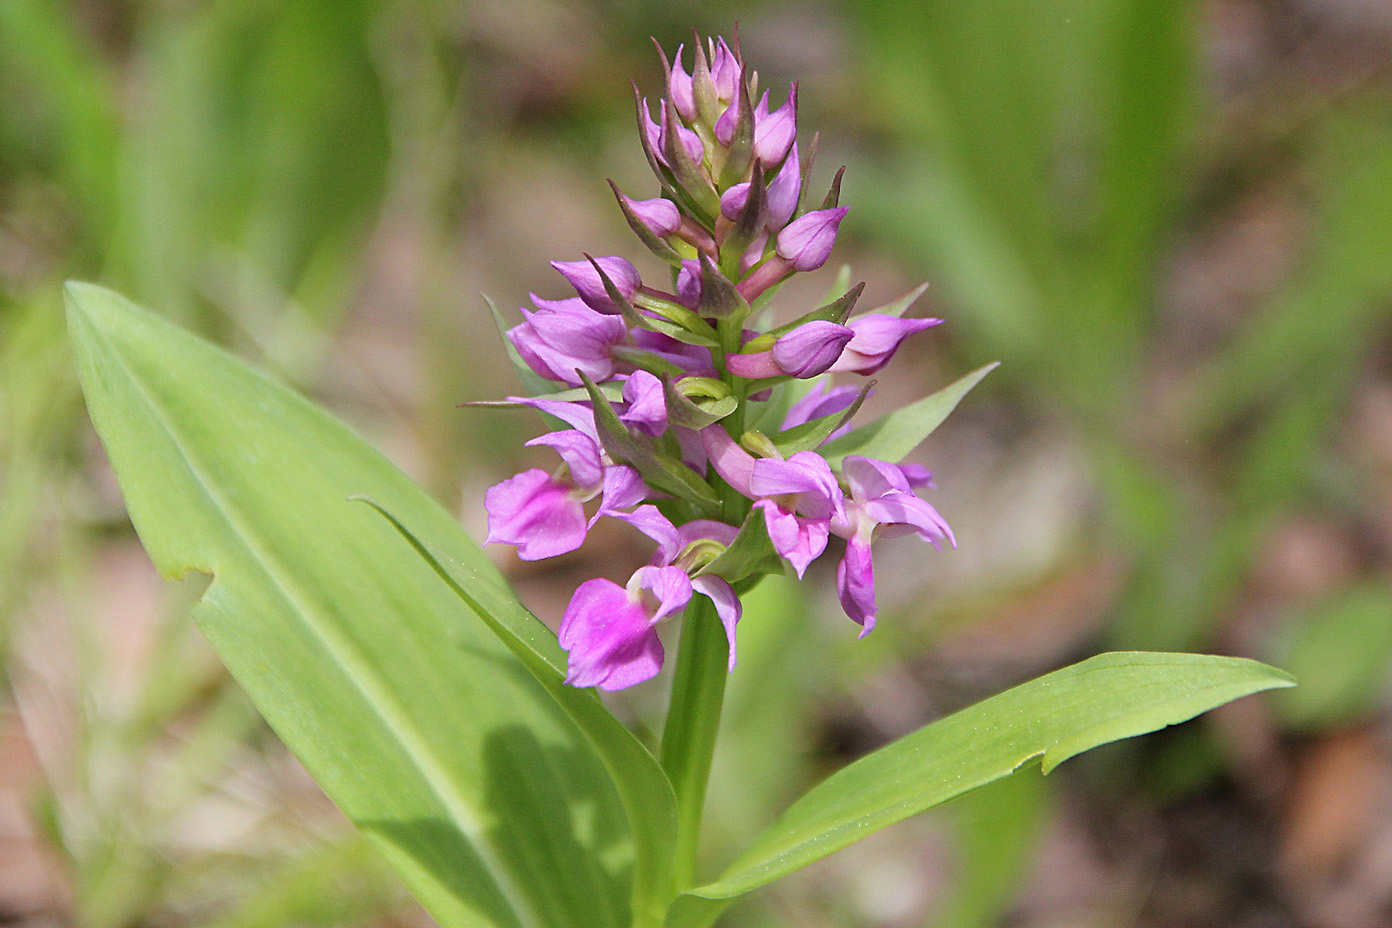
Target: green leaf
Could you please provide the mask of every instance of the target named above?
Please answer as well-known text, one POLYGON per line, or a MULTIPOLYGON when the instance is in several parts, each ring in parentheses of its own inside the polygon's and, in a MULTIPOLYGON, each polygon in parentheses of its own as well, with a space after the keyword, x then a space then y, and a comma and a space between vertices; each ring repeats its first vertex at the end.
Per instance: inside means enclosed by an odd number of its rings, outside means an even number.
MULTIPOLYGON (((70 330, 90 411, 121 483, 134 524, 161 573, 173 577, 200 570, 214 577, 194 613, 198 624, 265 717, 343 811, 365 832, 443 928, 628 925, 632 842, 623 806, 602 761, 549 693, 378 515, 346 497, 366 493, 433 536, 452 539, 450 552, 466 564, 472 595, 487 609, 519 611, 500 575, 443 510, 387 461, 332 417, 225 354, 97 286, 68 285, 70 330)), ((541 640, 546 629, 534 622, 530 634, 541 640)))
POLYGON ((1235 698, 1294 683, 1284 672, 1247 659, 1185 654, 1119 652, 1099 656, 1028 682, 936 722, 847 766, 804 795, 715 881, 681 896, 668 925, 684 926, 709 925, 726 901, 795 871, 886 826, 1009 775, 1028 762, 1039 759, 1045 774, 1071 756, 1105 743, 1151 732, 1186 720, 1235 698))
POLYGON ((459 551, 461 533, 427 542, 374 500, 359 498, 382 514, 447 585, 477 614, 533 675, 591 740, 618 788, 633 827, 637 855, 634 883, 634 908, 659 917, 675 890, 670 886, 670 868, 676 829, 675 798, 670 781, 652 754, 602 705, 592 690, 581 690, 565 685, 566 661, 554 635, 515 601, 487 598, 480 603, 477 590, 488 591, 468 562, 468 550, 459 551), (459 552, 453 556, 439 554, 452 548, 459 552))
POLYGON ((856 454, 896 463, 909 453, 939 426, 971 389, 999 365, 995 362, 979 368, 939 391, 868 423, 826 444, 820 451, 834 468, 848 455, 856 454))

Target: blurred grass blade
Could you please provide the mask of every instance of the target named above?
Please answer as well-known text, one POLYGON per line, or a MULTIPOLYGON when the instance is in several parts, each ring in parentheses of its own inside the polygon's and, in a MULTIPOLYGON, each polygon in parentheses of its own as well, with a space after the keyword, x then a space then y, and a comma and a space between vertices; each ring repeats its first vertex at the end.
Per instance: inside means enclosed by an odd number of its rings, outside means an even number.
POLYGON ((1105 743, 1158 730, 1245 695, 1294 683, 1284 672, 1247 659, 1185 654, 1119 652, 1100 655, 1021 685, 929 725, 839 771, 803 796, 716 880, 681 897, 668 925, 683 928, 710 925, 728 900, 788 874, 896 822, 1006 776, 1032 760, 1039 759, 1045 773, 1072 756, 1105 743))
POLYGON ((835 467, 848 455, 855 454, 897 463, 924 440, 944 421, 971 389, 999 365, 992 362, 968 374, 941 390, 868 423, 826 444, 819 452, 835 467))
MULTIPOLYGON (((97 286, 68 285, 70 327, 89 408, 121 483, 134 524, 157 567, 167 576, 207 571, 214 579, 194 612, 199 625, 266 718, 342 810, 367 834, 443 928, 486 926, 517 928, 627 926, 631 843, 622 804, 599 758, 549 695, 376 513, 345 498, 366 493, 436 535, 459 532, 453 520, 398 470, 333 418, 222 352, 97 286)), ((467 562, 481 603, 510 603, 506 585, 477 548, 460 541, 452 550, 467 562)))

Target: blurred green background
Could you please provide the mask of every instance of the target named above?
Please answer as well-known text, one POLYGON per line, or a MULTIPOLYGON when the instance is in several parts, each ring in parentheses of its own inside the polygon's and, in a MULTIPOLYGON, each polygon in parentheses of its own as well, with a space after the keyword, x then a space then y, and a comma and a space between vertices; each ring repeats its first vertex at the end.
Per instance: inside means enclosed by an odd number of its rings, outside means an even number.
MULTIPOLYGON (((0 892, 0 924, 36 926, 414 926, 430 924, 263 725, 186 619, 197 589, 161 583, 142 554, 82 408, 62 325, 59 285, 68 277, 100 281, 276 372, 342 415, 457 511, 481 539, 483 489, 520 467, 536 420, 455 406, 516 390, 479 292, 507 307, 565 291, 546 261, 617 252, 644 262, 603 181, 645 197, 656 191, 634 140, 629 78, 656 95, 661 75, 648 36, 667 47, 739 21, 745 56, 774 88, 800 80, 802 138, 822 132, 814 190, 847 164, 840 249, 874 306, 927 279, 933 286, 916 311, 948 320, 900 355, 876 402, 911 399, 990 359, 1005 362, 918 454, 942 485, 933 498, 957 531, 959 550, 936 556, 910 544, 877 551, 885 610, 876 633, 858 644, 822 575, 806 590, 766 583, 747 610, 711 803, 710 855, 726 855, 808 784, 846 760, 1005 686, 1104 648, 1190 649, 1255 656, 1288 667, 1303 683, 1283 699, 1249 699, 1192 724, 1072 762, 1048 779, 1020 776, 868 840, 732 909, 728 926, 1377 926, 1392 921, 1392 7, 1375 0, 830 0, 816 4, 369 0, 0 0, 0 892)), ((581 553, 536 565, 496 552, 536 612, 554 622, 575 583, 601 572, 624 573, 646 554, 632 533, 610 527, 581 553)), ((661 721, 661 688, 647 687, 616 704, 639 727, 661 721)), ((832 268, 780 304, 817 298, 832 268)))

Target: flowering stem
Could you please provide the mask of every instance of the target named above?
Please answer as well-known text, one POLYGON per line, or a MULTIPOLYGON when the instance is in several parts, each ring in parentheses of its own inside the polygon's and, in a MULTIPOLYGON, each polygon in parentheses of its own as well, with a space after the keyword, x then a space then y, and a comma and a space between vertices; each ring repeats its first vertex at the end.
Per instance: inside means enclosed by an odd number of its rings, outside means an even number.
POLYGON ((685 612, 670 705, 662 741, 662 763, 672 782, 677 797, 678 827, 674 872, 677 888, 683 890, 694 885, 697 852, 707 785, 720 718, 728 666, 728 645, 724 630, 709 599, 697 596, 685 612))

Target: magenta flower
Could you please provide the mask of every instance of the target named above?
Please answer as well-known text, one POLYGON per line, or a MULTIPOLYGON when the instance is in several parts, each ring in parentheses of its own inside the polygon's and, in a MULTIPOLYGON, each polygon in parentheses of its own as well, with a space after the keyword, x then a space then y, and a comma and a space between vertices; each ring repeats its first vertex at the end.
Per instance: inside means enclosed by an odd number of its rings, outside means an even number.
POLYGON ((586 305, 601 313, 614 314, 619 310, 609 298, 599 272, 594 265, 598 265, 609 278, 623 297, 631 300, 641 285, 641 278, 636 268, 623 257, 598 257, 593 264, 588 260, 568 262, 554 261, 550 264, 570 282, 586 305))
POLYGON ((686 607, 695 592, 710 598, 728 636, 728 670, 736 666, 736 628, 743 608, 729 583, 718 576, 689 577, 685 569, 671 564, 690 545, 708 538, 728 546, 738 531, 732 526, 707 520, 696 520, 677 528, 652 505, 643 505, 631 513, 617 514, 659 543, 652 563, 635 572, 625 588, 605 579, 589 580, 577 589, 564 614, 559 634, 561 646, 569 652, 567 684, 617 690, 646 680, 659 673, 665 654, 656 629, 662 620, 686 607))
POLYGON ((530 469, 491 487, 485 494, 485 505, 489 518, 489 533, 484 543, 514 544, 522 560, 540 560, 576 550, 583 544, 587 529, 582 502, 573 492, 573 487, 555 480, 542 469, 530 469))
POLYGON ((667 429, 667 412, 662 382, 654 375, 646 371, 639 370, 630 375, 623 388, 623 398, 628 408, 619 416, 620 420, 638 431, 650 436, 661 435, 667 429))
POLYGON ((791 263, 792 269, 798 271, 810 271, 821 267, 829 256, 835 242, 838 226, 848 211, 848 207, 838 207, 809 212, 788 224, 777 236, 776 251, 778 255, 791 263))
POLYGON ((755 379, 783 376, 810 378, 819 375, 832 368, 846 346, 855 335, 851 328, 825 320, 816 320, 804 324, 778 338, 770 350, 751 354, 731 354, 726 357, 727 368, 738 376, 755 379))
POLYGON ((598 577, 578 586, 564 613, 559 630, 559 643, 569 654, 566 682, 573 686, 618 690, 655 677, 663 664, 664 650, 656 630, 658 621, 685 608, 692 595, 692 585, 687 573, 679 568, 646 566, 635 572, 626 587, 598 577))
POLYGON ((767 92, 762 98, 755 114, 754 152, 760 163, 766 170, 775 167, 784 160, 796 136, 797 84, 791 84, 786 104, 774 113, 768 113, 767 92))
POLYGON ((913 334, 941 323, 941 319, 929 318, 905 319, 881 313, 869 313, 848 320, 847 325, 854 331, 854 337, 847 343, 845 351, 829 369, 834 372, 853 372, 867 375, 878 371, 890 361, 904 339, 913 334))
POLYGON ((767 230, 775 233, 789 223, 795 211, 801 192, 801 169, 796 141, 794 141, 777 174, 769 185, 767 202, 769 214, 766 223, 767 230))
MULTIPOLYGON (((683 61, 684 45, 679 45, 673 59, 668 79, 668 96, 679 115, 689 123, 697 118, 697 108, 694 96, 691 76, 684 68, 683 61)), ((695 51, 699 56, 700 50, 699 45, 695 51)))
POLYGON ((681 216, 675 204, 670 200, 661 197, 640 201, 632 199, 623 194, 619 194, 624 204, 645 228, 658 238, 664 238, 675 233, 681 227, 681 216))
MULTIPOLYGON (((848 386, 832 387, 824 380, 817 383, 806 395, 791 406, 780 426, 780 430, 787 430, 817 419, 843 412, 854 402, 859 393, 858 389, 848 386)), ((838 437, 851 429, 849 423, 828 435, 829 439, 838 437)))
POLYGON ((763 510, 768 534, 776 552, 791 563, 799 577, 803 576, 808 565, 825 550, 832 518, 844 519, 843 492, 825 459, 813 452, 802 451, 785 460, 766 458, 755 460, 749 485, 751 492, 759 498, 754 507, 763 510))
POLYGON ((544 378, 577 386, 581 383, 577 370, 596 381, 604 381, 613 377, 615 370, 612 349, 627 338, 627 328, 621 318, 592 310, 579 297, 556 301, 544 300, 533 294, 532 299, 539 309, 533 314, 522 308, 524 322, 507 331, 508 337, 529 367, 544 378))
POLYGON ((873 629, 877 611, 874 588, 874 571, 870 544, 874 538, 914 534, 940 548, 943 541, 956 545, 950 527, 930 504, 913 494, 909 477, 902 467, 853 454, 843 461, 843 473, 851 494, 840 515, 832 517, 831 530, 847 540, 847 550, 838 568, 837 578, 839 598, 848 616, 863 627, 862 636, 873 629))

